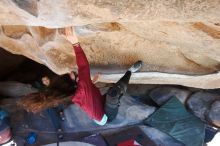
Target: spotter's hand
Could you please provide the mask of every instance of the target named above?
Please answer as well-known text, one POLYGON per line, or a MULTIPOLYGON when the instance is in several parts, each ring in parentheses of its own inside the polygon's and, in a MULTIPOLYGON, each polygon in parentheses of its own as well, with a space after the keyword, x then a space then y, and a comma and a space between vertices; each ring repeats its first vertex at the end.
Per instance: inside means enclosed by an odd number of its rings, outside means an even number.
POLYGON ((97 83, 100 76, 100 73, 96 73, 93 78, 92 81, 94 84, 97 83))

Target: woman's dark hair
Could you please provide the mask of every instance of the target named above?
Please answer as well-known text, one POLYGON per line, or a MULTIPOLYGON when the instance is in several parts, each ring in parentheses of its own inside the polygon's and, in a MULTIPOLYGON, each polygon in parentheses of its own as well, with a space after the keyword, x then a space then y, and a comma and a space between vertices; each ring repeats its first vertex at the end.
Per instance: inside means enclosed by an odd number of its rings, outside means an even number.
POLYGON ((70 95, 74 93, 75 92, 76 82, 72 80, 68 74, 63 75, 59 75, 53 74, 54 75, 49 75, 48 77, 50 80, 50 84, 48 88, 51 90, 53 90, 57 92, 59 92, 64 95, 70 95))

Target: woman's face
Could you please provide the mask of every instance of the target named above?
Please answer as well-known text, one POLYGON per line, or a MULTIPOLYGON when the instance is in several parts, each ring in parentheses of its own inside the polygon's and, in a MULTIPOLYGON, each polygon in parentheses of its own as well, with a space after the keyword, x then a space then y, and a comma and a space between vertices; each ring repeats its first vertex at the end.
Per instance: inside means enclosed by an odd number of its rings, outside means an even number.
POLYGON ((75 80, 75 76, 74 72, 70 72, 69 75, 72 80, 75 80))
POLYGON ((72 71, 72 72, 69 73, 70 78, 75 81, 78 82, 79 79, 78 78, 76 74, 72 71))
POLYGON ((46 76, 42 78, 42 82, 45 86, 49 86, 50 84, 50 79, 46 76))

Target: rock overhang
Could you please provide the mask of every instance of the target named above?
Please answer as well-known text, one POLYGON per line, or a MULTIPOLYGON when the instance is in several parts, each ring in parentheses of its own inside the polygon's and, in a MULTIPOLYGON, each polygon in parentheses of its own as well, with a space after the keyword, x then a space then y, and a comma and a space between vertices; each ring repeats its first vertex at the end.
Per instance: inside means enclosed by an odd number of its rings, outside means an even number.
POLYGON ((162 1, 117 1, 113 0, 105 1, 99 1, 93 0, 89 1, 67 0, 60 1, 56 0, 39 1, 39 0, 24 1, 14 0, 2 0, 0 5, 1 9, 0 18, 1 29, 0 34, 0 46, 10 52, 23 55, 45 65, 58 74, 64 74, 75 68, 75 61, 73 51, 70 44, 62 37, 62 28, 69 26, 75 26, 78 37, 92 67, 93 71, 96 71, 97 66, 103 74, 99 81, 108 82, 114 82, 121 74, 115 75, 108 70, 116 69, 118 73, 124 71, 119 68, 124 67, 138 60, 144 60, 144 65, 141 71, 132 77, 131 83, 175 84, 203 88, 219 88, 218 80, 219 76, 220 46, 220 17, 218 13, 220 9, 220 3, 218 0, 210 1, 206 0, 162 1), (114 66, 119 66, 115 69, 114 66))

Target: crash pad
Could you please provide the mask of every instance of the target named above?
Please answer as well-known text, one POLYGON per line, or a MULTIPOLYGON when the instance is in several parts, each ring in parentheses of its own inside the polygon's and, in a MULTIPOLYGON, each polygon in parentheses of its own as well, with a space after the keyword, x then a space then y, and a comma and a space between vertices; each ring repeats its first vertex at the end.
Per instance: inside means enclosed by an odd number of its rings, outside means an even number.
POLYGON ((137 126, 135 127, 127 128, 123 130, 119 130, 115 132, 108 134, 107 133, 104 137, 109 146, 156 146, 156 144, 137 126))
MULTIPOLYGON (((93 145, 81 142, 73 141, 69 141, 67 142, 61 142, 60 141, 59 146, 96 146, 94 145, 93 145)), ((56 143, 52 143, 54 144, 43 145, 46 146, 55 146, 59 145, 56 143)))
POLYGON ((144 120, 144 123, 151 126, 156 128, 168 134, 173 137, 187 146, 199 146, 203 145, 204 138, 205 132, 205 126, 203 122, 199 119, 187 111, 184 106, 176 97, 173 97, 169 100, 154 113, 148 118, 144 120))

